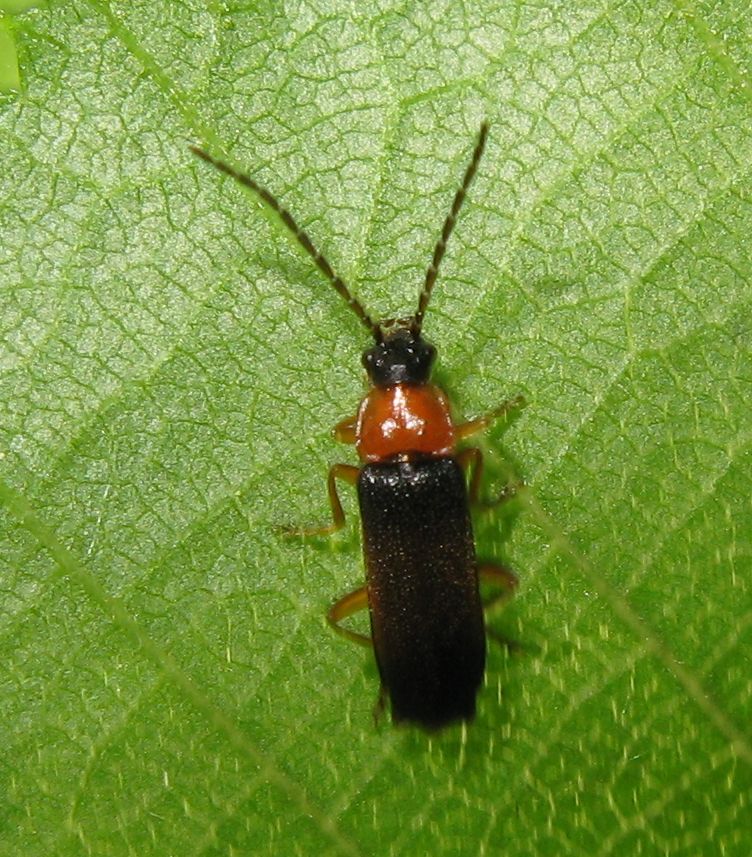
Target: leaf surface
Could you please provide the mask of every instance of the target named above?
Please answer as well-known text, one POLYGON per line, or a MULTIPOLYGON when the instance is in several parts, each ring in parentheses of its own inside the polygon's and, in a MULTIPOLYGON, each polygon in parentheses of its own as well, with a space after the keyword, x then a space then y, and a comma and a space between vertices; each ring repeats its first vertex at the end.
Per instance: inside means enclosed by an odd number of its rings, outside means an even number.
POLYGON ((298 854, 697 854, 709 840, 718 854, 747 856, 752 760, 750 441, 752 266, 750 18, 742 2, 381 4, 366 12, 347 4, 89 3, 33 9, 14 22, 24 90, 0 101, 0 378, 0 686, 6 736, 0 756, 0 828, 9 854, 298 854), (368 336, 276 220, 248 193, 190 156, 188 142, 199 142, 273 190, 376 317, 412 313, 428 261, 483 117, 491 123, 489 146, 449 247, 424 329, 441 353, 439 376, 462 415, 478 414, 521 392, 530 403, 517 419, 486 437, 489 495, 515 473, 530 486, 513 507, 477 518, 478 553, 512 564, 521 578, 519 594, 491 625, 522 644, 510 654, 492 642, 476 723, 432 736, 372 724, 378 677, 370 655, 332 636, 322 620, 327 604, 362 580, 354 502, 346 498, 350 527, 331 541, 284 539, 278 527, 327 521, 325 470, 353 453, 334 444, 329 427, 354 411, 363 389, 359 358, 368 336))

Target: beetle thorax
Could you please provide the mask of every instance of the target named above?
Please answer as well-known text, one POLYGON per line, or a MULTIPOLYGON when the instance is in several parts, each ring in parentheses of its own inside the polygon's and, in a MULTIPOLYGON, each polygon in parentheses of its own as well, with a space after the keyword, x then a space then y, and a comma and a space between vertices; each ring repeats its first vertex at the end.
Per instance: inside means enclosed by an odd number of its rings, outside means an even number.
POLYGON ((374 387, 362 401, 358 414, 356 430, 356 447, 361 460, 371 462, 383 460, 413 453, 438 456, 450 455, 454 452, 455 436, 448 401, 444 393, 436 385, 424 384, 395 384, 374 387))

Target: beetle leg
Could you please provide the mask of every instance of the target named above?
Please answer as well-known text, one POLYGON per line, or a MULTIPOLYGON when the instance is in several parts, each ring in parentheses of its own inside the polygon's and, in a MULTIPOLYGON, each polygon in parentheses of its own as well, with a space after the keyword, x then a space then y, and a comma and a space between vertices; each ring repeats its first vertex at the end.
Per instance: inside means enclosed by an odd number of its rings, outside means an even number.
POLYGON ((506 417, 509 413, 526 406, 525 396, 519 395, 504 402, 488 413, 484 415, 455 426, 455 433, 458 440, 463 440, 477 433, 486 429, 495 419, 506 417))
MULTIPOLYGON (((481 581, 495 586, 497 590, 484 602, 484 609, 488 610, 511 598, 519 583, 518 579, 512 571, 504 566, 494 563, 479 563, 478 568, 478 574, 481 581)), ((511 652, 522 649, 523 645, 516 641, 505 637, 486 625, 486 634, 511 652)))
POLYGON ((514 593, 519 583, 518 579, 514 573, 506 567, 499 564, 486 562, 478 564, 478 575, 482 582, 490 584, 496 587, 499 590, 491 596, 485 603, 484 607, 490 607, 502 600, 510 598, 514 593))
POLYGON ((343 527, 345 523, 345 515, 337 491, 336 482, 337 478, 354 485, 357 481, 360 471, 357 466, 346 464, 334 464, 329 470, 327 483, 329 500, 332 512, 333 520, 331 524, 315 527, 302 528, 290 527, 283 528, 286 535, 311 536, 330 535, 343 527))
POLYGON ((483 455, 480 449, 475 446, 461 450, 457 455, 457 459, 460 465, 466 472, 470 472, 469 499, 471 504, 489 507, 499 505, 513 498, 524 484, 518 481, 509 483, 494 500, 481 500, 479 495, 483 469, 483 455))
POLYGON ((335 425, 333 431, 335 438, 338 442, 348 444, 356 444, 356 437, 357 415, 355 415, 342 420, 335 425))
POLYGON ((481 449, 474 447, 461 450, 457 455, 457 460, 461 467, 466 473, 470 473, 469 498, 471 504, 478 504, 480 482, 482 477, 483 463, 483 457, 481 449))
POLYGON ((363 586, 345 595, 336 601, 329 609, 326 617, 329 624, 337 633, 352 641, 365 646, 372 646, 372 641, 370 637, 342 626, 340 622, 357 612, 368 607, 368 599, 367 588, 363 586))

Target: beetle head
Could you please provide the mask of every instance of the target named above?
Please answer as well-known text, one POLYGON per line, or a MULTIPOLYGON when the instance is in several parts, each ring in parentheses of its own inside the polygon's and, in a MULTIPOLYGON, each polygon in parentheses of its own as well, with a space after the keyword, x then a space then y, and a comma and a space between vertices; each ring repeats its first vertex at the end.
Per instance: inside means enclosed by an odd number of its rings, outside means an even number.
POLYGON ((424 384, 428 382, 436 353, 435 347, 425 340, 410 319, 393 329, 382 330, 382 335, 373 346, 363 353, 362 361, 371 382, 374 386, 383 387, 401 383, 416 384, 424 384))

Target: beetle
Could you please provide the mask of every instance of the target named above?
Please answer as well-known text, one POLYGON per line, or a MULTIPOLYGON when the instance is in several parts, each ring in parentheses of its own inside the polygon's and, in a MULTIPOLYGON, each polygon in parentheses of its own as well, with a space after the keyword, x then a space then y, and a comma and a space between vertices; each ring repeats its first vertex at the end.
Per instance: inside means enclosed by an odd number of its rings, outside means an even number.
MULTIPOLYGON (((338 480, 357 486, 367 583, 336 601, 327 612, 328 623, 344 637, 373 647, 381 682, 378 711, 389 699, 393 723, 410 722, 430 731, 475 717, 476 697, 485 671, 486 639, 479 577, 497 585, 501 593, 514 591, 518 578, 505 566, 477 561, 469 505, 478 501, 483 462, 481 450, 473 447, 457 450, 457 444, 525 404, 522 395, 507 401, 484 416, 455 424, 446 394, 429 380, 437 349, 422 336, 423 321, 450 236, 485 149, 489 123, 483 122, 470 160, 434 250, 415 313, 407 318, 375 321, 290 214, 266 188, 198 147, 190 146, 196 155, 252 190, 277 215, 375 340, 361 357, 371 386, 355 416, 339 423, 333 430, 338 441, 355 445, 361 464, 333 464, 328 473, 328 491, 333 523, 322 527, 287 531, 304 535, 330 534, 344 526, 345 518, 337 490, 338 480), (343 626, 343 620, 366 607, 370 611, 371 637, 343 626)), ((512 485, 501 494, 499 501, 515 493, 512 485)))

